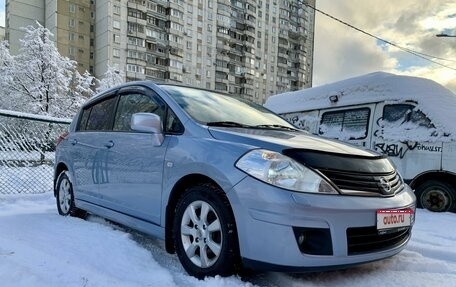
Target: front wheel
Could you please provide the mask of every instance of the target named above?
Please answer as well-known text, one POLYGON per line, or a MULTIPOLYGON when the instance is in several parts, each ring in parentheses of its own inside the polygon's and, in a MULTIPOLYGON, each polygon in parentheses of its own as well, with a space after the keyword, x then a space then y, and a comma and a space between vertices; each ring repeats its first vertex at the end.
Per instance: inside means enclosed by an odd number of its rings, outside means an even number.
POLYGON ((431 211, 438 212, 444 212, 452 210, 455 208, 455 203, 454 199, 456 194, 455 193, 455 189, 450 185, 444 182, 430 180, 418 186, 416 190, 417 204, 418 207, 425 208, 431 211))
POLYGON ((68 177, 68 175, 63 171, 59 176, 57 181, 56 188, 56 200, 58 213, 63 216, 69 216, 67 215, 83 218, 86 216, 86 212, 82 210, 75 207, 73 190, 71 182, 68 177))
POLYGON ((177 204, 173 227, 173 234, 175 249, 181 263, 186 271, 191 275, 201 279, 207 276, 213 276, 217 275, 226 276, 232 275, 237 267, 239 250, 238 252, 237 234, 233 215, 227 199, 221 190, 213 186, 209 186, 204 185, 190 188, 186 191, 177 204))

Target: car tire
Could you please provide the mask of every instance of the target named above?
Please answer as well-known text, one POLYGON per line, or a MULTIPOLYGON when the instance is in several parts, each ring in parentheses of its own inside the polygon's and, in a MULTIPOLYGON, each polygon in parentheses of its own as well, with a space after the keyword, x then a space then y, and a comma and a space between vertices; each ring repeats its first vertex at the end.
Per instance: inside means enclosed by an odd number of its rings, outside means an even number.
POLYGON ((211 185, 200 185, 189 188, 178 201, 173 226, 173 239, 176 252, 180 261, 187 273, 199 279, 202 279, 207 276, 229 276, 233 274, 237 271, 239 259, 238 243, 236 227, 231 208, 225 195, 219 188, 211 185))
POLYGON ((416 188, 417 207, 427 209, 431 211, 438 212, 444 212, 452 210, 455 208, 455 190, 452 186, 445 182, 431 180, 425 182, 416 188))
POLYGON ((65 171, 59 175, 56 186, 56 201, 58 213, 63 216, 67 216, 69 215, 74 217, 85 218, 86 216, 86 212, 80 209, 75 206, 74 198, 74 194, 71 181, 65 171))

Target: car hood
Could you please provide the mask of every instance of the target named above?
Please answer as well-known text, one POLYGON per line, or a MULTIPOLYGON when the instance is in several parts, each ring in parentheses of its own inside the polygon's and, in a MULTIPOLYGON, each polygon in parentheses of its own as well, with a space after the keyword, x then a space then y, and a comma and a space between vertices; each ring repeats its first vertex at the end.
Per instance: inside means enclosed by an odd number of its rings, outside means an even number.
POLYGON ((214 138, 219 140, 236 142, 245 144, 260 148, 270 149, 281 152, 288 149, 297 149, 354 156, 373 158, 383 157, 381 154, 355 146, 335 140, 328 139, 318 136, 312 135, 302 131, 289 131, 273 129, 230 128, 220 127, 209 127, 209 131, 214 138))

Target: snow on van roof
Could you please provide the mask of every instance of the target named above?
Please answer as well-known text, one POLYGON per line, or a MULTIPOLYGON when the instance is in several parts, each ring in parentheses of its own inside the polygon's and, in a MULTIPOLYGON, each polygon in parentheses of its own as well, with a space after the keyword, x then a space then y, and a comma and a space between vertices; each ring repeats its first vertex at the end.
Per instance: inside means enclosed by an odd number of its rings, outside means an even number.
POLYGON ((313 110, 331 107, 340 107, 358 104, 363 104, 383 101, 394 102, 399 102, 412 101, 417 103, 417 108, 427 115, 438 129, 451 133, 454 138, 456 134, 456 95, 441 85, 431 80, 423 78, 397 75, 384 72, 376 72, 312 88, 275 95, 268 98, 265 104, 266 107, 279 114, 313 110), (329 97, 334 95, 338 95, 338 101, 334 103, 330 103, 329 97))

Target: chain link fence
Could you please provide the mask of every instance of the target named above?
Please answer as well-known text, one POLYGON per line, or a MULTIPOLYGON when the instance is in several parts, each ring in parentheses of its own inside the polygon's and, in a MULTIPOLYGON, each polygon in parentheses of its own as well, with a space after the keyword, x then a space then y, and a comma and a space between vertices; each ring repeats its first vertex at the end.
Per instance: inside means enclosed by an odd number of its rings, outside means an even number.
POLYGON ((44 193, 52 191, 53 187, 53 173, 54 155, 56 140, 60 134, 67 130, 71 120, 48 117, 28 114, 4 110, 0 110, 0 194, 44 193))

